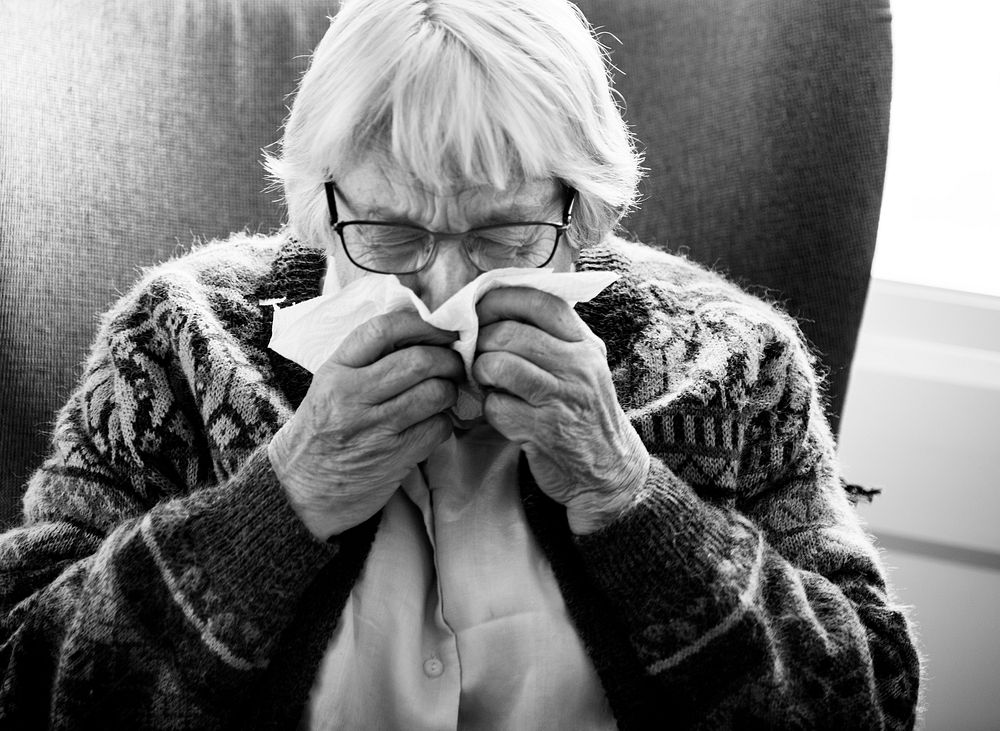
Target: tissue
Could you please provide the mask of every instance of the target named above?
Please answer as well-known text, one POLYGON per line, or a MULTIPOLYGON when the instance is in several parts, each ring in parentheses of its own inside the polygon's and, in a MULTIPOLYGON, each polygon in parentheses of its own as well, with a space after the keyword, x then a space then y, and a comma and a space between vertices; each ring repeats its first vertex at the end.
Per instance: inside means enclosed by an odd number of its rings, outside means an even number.
POLYGON ((452 412, 461 423, 480 417, 482 410, 482 393, 472 379, 471 372, 479 326, 475 307, 480 298, 494 288, 504 286, 523 286, 535 288, 561 298, 571 305, 590 300, 619 278, 614 272, 554 272, 550 269, 507 268, 487 271, 461 289, 433 312, 393 275, 372 275, 356 280, 334 294, 326 294, 286 308, 275 309, 269 348, 314 373, 337 349, 345 338, 358 326, 378 315, 407 308, 414 308, 424 320, 438 328, 459 332, 459 340, 452 347, 462 356, 468 381, 460 387, 458 401, 452 412))

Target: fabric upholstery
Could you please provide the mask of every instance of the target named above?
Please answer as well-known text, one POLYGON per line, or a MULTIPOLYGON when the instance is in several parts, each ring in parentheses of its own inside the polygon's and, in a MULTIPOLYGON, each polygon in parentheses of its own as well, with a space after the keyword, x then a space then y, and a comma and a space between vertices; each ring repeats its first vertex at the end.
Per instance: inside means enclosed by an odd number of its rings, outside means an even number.
POLYGON ((245 228, 266 231, 279 226, 283 212, 266 186, 259 149, 278 140, 289 94, 306 67, 306 56, 325 31, 336 0, 142 0, 14 0, 0 8, 0 67, 3 71, 0 123, 3 181, 0 187, 0 326, 2 382, 0 386, 0 515, 6 523, 17 517, 24 480, 41 460, 54 414, 68 396, 96 327, 98 313, 106 309, 137 277, 137 269, 187 249, 195 236, 207 239, 245 228))
POLYGON ((638 240, 690 256, 727 274, 756 293, 779 302, 800 321, 806 336, 829 371, 828 414, 836 433, 870 275, 884 178, 889 114, 891 63, 889 0, 630 0, 624 3, 601 0, 580 0, 579 4, 592 23, 619 37, 622 45, 607 37, 617 67, 616 83, 627 105, 627 116, 644 144, 649 171, 643 210, 628 223, 638 240))
MULTIPOLYGON (((69 394, 101 313, 136 276, 138 268, 188 248, 194 237, 212 238, 245 228, 267 231, 281 224, 276 192, 265 192, 259 149, 275 140, 291 94, 336 0, 13 0, 0 5, 0 485, 0 522, 16 520, 24 481, 43 456, 54 414, 69 394)), ((840 412, 870 270, 884 171, 891 58, 886 0, 585 0, 579 4, 592 22, 623 41, 608 39, 629 119, 646 148, 645 206, 626 223, 637 238, 708 263, 780 301, 797 317, 831 373, 829 396, 833 423, 840 412)))

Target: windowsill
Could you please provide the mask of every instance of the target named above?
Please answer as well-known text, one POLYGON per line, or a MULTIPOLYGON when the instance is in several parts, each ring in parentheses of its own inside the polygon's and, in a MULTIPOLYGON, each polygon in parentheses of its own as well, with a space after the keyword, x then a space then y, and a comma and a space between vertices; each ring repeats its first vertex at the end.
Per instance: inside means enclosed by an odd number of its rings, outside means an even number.
POLYGON ((883 490, 873 503, 858 508, 873 533, 896 537, 899 545, 952 547, 951 556, 1000 554, 1000 532, 996 528, 996 516, 1000 515, 1000 492, 996 488, 1000 465, 997 437, 1000 433, 1000 298, 878 279, 872 279, 841 428, 840 455, 847 480, 883 490))

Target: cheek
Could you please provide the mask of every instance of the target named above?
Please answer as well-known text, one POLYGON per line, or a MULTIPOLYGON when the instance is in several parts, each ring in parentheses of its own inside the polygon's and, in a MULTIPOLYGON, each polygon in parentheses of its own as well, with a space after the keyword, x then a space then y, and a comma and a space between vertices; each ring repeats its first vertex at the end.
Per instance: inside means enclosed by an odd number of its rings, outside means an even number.
POLYGON ((330 294, 338 291, 349 284, 367 274, 367 272, 355 266, 346 255, 338 242, 332 253, 327 255, 327 271, 323 288, 324 294, 330 294))

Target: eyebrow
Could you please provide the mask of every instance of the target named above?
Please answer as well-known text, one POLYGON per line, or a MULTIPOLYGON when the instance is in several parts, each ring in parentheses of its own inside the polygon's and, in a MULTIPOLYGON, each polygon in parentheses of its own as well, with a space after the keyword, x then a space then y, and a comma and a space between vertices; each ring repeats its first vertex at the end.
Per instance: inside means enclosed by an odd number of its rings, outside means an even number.
POLYGON ((400 219, 402 221, 405 217, 395 210, 391 208, 377 205, 371 205, 364 209, 363 213, 366 218, 400 219))
MULTIPOLYGON (((473 228, 498 224, 513 223, 524 221, 538 221, 545 220, 544 212, 550 207, 546 205, 540 205, 515 203, 509 207, 494 211, 483 217, 473 228)), ((388 206, 371 205, 364 208, 364 214, 367 220, 383 220, 387 222, 398 223, 424 228, 421 224, 408 218, 398 210, 388 206)))

